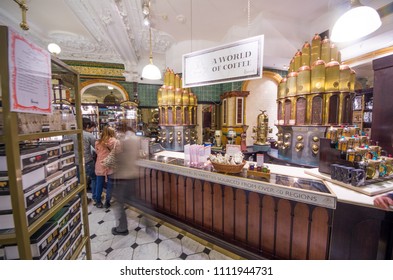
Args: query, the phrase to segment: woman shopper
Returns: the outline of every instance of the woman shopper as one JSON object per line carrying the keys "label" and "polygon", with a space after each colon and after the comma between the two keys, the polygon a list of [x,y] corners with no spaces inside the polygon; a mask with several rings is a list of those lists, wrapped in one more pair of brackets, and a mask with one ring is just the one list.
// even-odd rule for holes
{"label": "woman shopper", "polygon": [[116,138],[116,131],[111,127],[107,126],[103,128],[103,130],[100,139],[96,141],[95,146],[97,157],[95,166],[96,180],[96,193],[95,198],[97,199],[96,204],[96,208],[102,208],[103,206],[101,199],[102,194],[104,185],[106,182],[106,187],[105,208],[109,208],[111,205],[110,203],[111,197],[113,180],[111,176],[113,173],[115,171],[103,165],[103,160],[109,155],[112,150],[116,148],[118,141]]}

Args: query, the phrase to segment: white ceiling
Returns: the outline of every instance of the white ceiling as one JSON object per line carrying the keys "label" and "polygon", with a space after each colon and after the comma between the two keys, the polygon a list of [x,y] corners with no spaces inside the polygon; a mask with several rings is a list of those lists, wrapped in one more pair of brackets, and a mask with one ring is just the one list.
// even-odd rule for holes
{"label": "white ceiling", "polygon": [[[151,0],[153,62],[163,70],[167,67],[181,73],[181,58],[183,54],[228,43],[261,34],[265,35],[264,56],[264,67],[280,69],[287,65],[297,49],[301,48],[305,41],[310,41],[314,34],[330,29],[339,15],[349,8],[349,0],[304,0],[300,1],[286,0],[277,1],[249,0]],[[142,25],[142,0],[26,0],[28,7],[27,20],[30,30],[23,32],[19,27],[21,12],[19,6],[12,0],[0,0],[0,24],[12,26],[43,47],[52,42],[58,43],[63,50],[58,58],[65,59],[121,63],[125,65],[125,76],[128,81],[139,81],[142,67],[149,61],[149,35],[148,28]],[[338,44],[344,61],[378,49],[393,46],[393,14],[382,17],[382,27],[374,33],[360,41],[347,44]],[[385,0],[361,0],[362,4],[378,9],[392,2]],[[372,75],[369,61],[364,61],[365,65],[354,68],[360,76]]]}

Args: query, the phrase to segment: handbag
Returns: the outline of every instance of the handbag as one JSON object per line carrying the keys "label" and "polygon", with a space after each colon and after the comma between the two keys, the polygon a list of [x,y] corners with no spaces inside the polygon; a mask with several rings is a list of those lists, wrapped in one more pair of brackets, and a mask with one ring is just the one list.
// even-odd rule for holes
{"label": "handbag", "polygon": [[116,148],[116,143],[117,143],[116,141],[113,148],[110,152],[105,159],[103,159],[101,163],[105,167],[113,170],[117,168],[118,161],[117,157]]}

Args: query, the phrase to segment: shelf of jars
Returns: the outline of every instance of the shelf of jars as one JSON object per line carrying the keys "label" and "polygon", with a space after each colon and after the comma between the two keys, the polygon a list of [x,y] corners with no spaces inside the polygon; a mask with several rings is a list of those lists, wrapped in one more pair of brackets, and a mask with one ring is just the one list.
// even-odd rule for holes
{"label": "shelf of jars", "polygon": [[393,190],[393,157],[387,154],[379,144],[371,140],[369,136],[360,133],[360,128],[356,127],[350,127],[339,128],[329,127],[325,138],[320,139],[320,159],[318,171],[314,170],[308,170],[305,172],[323,179],[364,194],[371,196],[387,192]]}

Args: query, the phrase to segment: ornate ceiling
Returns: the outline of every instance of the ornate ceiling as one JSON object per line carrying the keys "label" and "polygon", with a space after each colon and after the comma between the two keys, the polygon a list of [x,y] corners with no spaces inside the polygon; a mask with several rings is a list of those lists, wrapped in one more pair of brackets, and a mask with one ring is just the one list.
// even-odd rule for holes
{"label": "ornate ceiling", "polygon": [[[282,69],[306,40],[310,41],[314,33],[321,33],[331,28],[337,18],[349,5],[347,0],[330,0],[326,1],[304,0],[300,1],[284,0],[274,2],[257,0],[151,0],[152,41],[153,61],[163,71],[167,67],[181,73],[181,58],[183,54],[228,43],[261,34],[265,34],[264,59],[264,67]],[[120,63],[125,65],[124,77],[129,81],[140,81],[141,70],[149,58],[149,29],[143,25],[142,0],[26,0],[29,9],[27,13],[27,22],[30,27],[29,31],[22,31],[19,27],[21,12],[18,5],[12,0],[2,0],[0,4],[0,24],[12,26],[43,47],[52,42],[57,43],[62,49],[60,59]],[[382,19],[383,25],[377,32],[361,41],[338,45],[344,60],[393,45],[392,37],[393,23],[393,15],[389,14]],[[393,1],[384,0],[363,0],[362,3],[378,9]]]}

